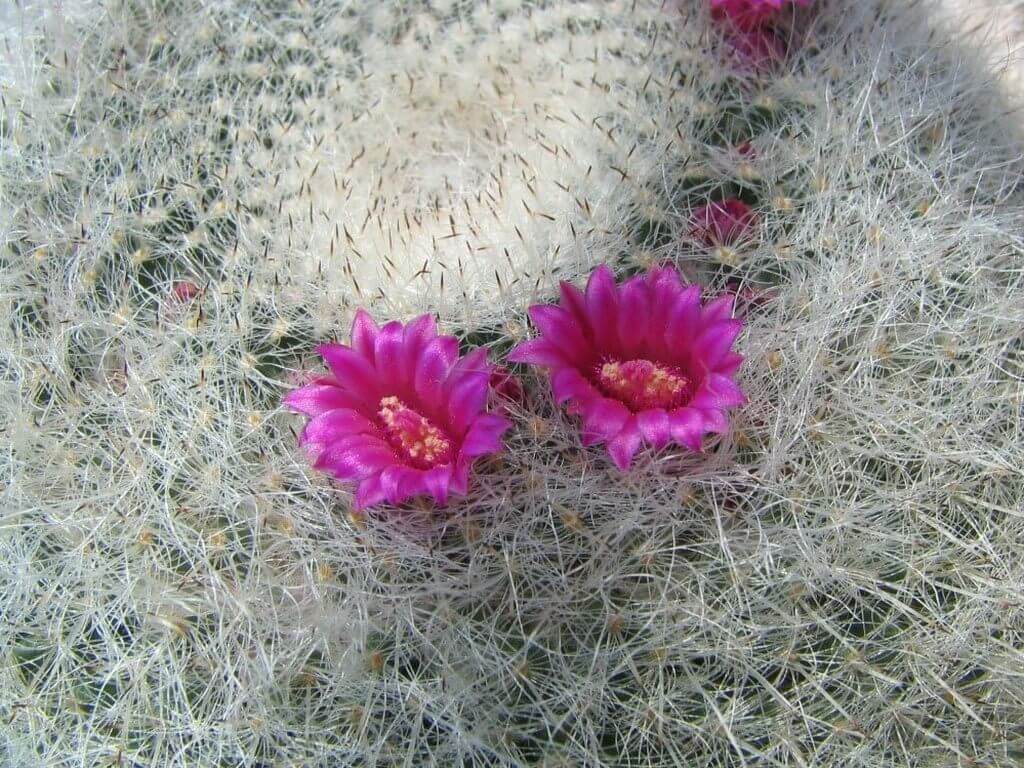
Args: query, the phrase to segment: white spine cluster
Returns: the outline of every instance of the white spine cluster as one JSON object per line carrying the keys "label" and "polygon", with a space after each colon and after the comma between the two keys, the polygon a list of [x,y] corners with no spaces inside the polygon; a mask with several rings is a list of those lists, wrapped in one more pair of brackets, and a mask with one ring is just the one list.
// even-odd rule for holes
{"label": "white spine cluster", "polygon": [[[180,2],[40,5],[12,13],[17,30],[0,63],[0,655],[0,762],[21,766],[336,766],[1013,765],[1024,756],[1024,556],[1024,293],[1020,135],[986,68],[921,22],[923,3],[825,1],[793,22],[792,55],[776,78],[733,74],[717,60],[718,36],[697,1]],[[699,456],[678,449],[647,455],[625,476],[598,450],[581,449],[575,423],[551,404],[544,380],[531,372],[505,455],[479,465],[472,492],[441,516],[420,508],[366,516],[351,513],[348,494],[311,470],[294,443],[299,421],[279,410],[280,394],[301,379],[316,341],[344,335],[357,305],[384,319],[433,310],[447,330],[501,354],[526,333],[524,308],[606,261],[622,272],[669,260],[717,292],[734,281],[767,299],[747,315],[741,382],[750,400],[730,431]],[[689,237],[691,208],[729,194],[754,202],[761,223],[748,243],[710,252]]]}

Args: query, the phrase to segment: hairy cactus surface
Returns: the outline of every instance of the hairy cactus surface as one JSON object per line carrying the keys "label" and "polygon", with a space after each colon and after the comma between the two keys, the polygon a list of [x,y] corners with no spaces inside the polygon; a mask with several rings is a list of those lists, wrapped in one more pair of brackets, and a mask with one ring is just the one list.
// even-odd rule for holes
{"label": "hairy cactus surface", "polygon": [[[0,762],[13,766],[795,766],[1013,766],[1024,760],[1024,199],[1019,122],[989,70],[932,17],[928,0],[824,0],[781,13],[771,67],[746,65],[699,0],[214,0],[81,1],[10,6],[0,75]],[[345,337],[359,307],[382,321],[435,313],[441,329],[498,361],[533,335],[526,307],[558,301],[558,280],[581,284],[602,263],[621,277],[670,263],[712,295],[733,291],[744,316],[739,381],[748,402],[703,450],[643,448],[625,473],[598,447],[581,446],[578,420],[553,403],[545,373],[512,365],[524,391],[504,403],[511,422],[504,453],[478,461],[468,493],[439,508],[418,502],[355,512],[351,493],[313,469],[295,441],[303,420],[280,406],[283,395],[317,374],[316,344]],[[707,223],[715,210],[743,210],[744,226],[726,239]]]}

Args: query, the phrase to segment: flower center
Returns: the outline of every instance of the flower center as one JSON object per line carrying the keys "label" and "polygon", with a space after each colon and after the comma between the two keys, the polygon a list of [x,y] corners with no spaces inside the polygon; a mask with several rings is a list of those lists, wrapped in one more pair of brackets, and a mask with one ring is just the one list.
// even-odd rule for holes
{"label": "flower center", "polygon": [[380,400],[377,414],[382,424],[389,443],[413,466],[420,469],[427,469],[450,462],[454,456],[453,443],[445,433],[424,416],[407,406],[395,396],[388,396]]}
{"label": "flower center", "polygon": [[635,411],[656,408],[668,409],[679,405],[690,391],[690,380],[677,366],[658,364],[643,358],[625,361],[609,361],[599,365],[596,372],[598,384],[609,395],[618,399]]}

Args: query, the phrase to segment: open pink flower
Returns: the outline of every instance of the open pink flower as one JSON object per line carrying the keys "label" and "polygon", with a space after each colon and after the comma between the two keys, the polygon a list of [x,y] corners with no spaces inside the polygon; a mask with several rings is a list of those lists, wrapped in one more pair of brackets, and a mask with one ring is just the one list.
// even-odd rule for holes
{"label": "open pink flower", "polygon": [[700,286],[684,286],[675,267],[655,268],[618,286],[609,267],[602,265],[591,274],[585,292],[568,283],[561,283],[561,305],[534,305],[528,311],[541,336],[516,346],[508,359],[546,367],[552,370],[552,390],[558,404],[569,402],[569,412],[582,416],[584,445],[606,442],[609,454],[619,469],[627,470],[643,441],[659,450],[672,441],[699,452],[704,434],[727,429],[726,411],[747,401],[732,377],[744,358],[730,349],[743,324],[731,316],[733,296],[724,296],[702,307]]}
{"label": "open pink flower", "polygon": [[737,198],[731,198],[721,202],[711,203],[693,210],[691,236],[711,246],[731,244],[743,238],[759,222],[756,213],[747,205]]}
{"label": "open pink flower", "polygon": [[486,349],[477,349],[460,359],[457,338],[438,335],[434,318],[426,314],[404,325],[395,320],[380,327],[361,309],[354,318],[350,345],[324,344],[317,349],[332,373],[287,394],[284,405],[311,417],[299,440],[314,459],[314,466],[344,481],[359,483],[354,502],[358,510],[385,501],[395,505],[413,496],[428,495],[443,505],[451,492],[465,495],[473,459],[502,450],[502,436],[511,424],[504,417],[486,412],[493,366],[486,361]]}

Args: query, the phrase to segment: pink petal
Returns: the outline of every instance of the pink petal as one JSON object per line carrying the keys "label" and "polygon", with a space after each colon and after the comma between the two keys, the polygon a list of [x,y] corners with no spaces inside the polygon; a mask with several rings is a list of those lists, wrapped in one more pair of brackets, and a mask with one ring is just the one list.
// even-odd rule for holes
{"label": "pink petal", "polygon": [[673,267],[653,268],[648,276],[648,287],[651,298],[648,309],[648,332],[647,343],[657,357],[665,358],[668,354],[664,331],[667,327],[670,314],[677,298],[683,293],[678,271]]}
{"label": "pink petal", "polygon": [[631,417],[630,411],[620,402],[607,398],[602,397],[582,404],[580,410],[582,411],[584,440],[590,439],[590,444],[596,441],[611,439],[622,430]]}
{"label": "pink petal", "polygon": [[432,408],[439,409],[443,407],[444,395],[444,383],[452,366],[457,358],[458,352],[458,342],[454,337],[442,336],[433,339],[421,352],[416,366],[414,382],[417,396]]}
{"label": "pink petal", "polygon": [[435,318],[429,313],[416,318],[404,327],[402,343],[403,349],[402,361],[398,371],[401,381],[406,382],[413,381],[417,364],[423,351],[432,340],[438,337]]}
{"label": "pink petal", "polygon": [[671,430],[673,441],[686,447],[695,452],[699,452],[701,448],[702,437],[705,431],[703,412],[695,408],[688,407],[675,410],[670,414]]}
{"label": "pink petal", "polygon": [[489,390],[490,372],[492,368],[486,361],[486,350],[481,348],[472,352],[457,362],[450,373],[445,384],[448,422],[451,432],[457,438],[462,436],[469,427],[473,420],[485,407]]}
{"label": "pink petal", "polygon": [[370,362],[374,362],[374,348],[375,340],[378,330],[378,326],[369,314],[364,309],[358,309],[352,322],[351,337],[352,348]]}
{"label": "pink petal", "polygon": [[638,413],[636,417],[640,431],[646,441],[656,449],[661,449],[668,443],[671,437],[671,423],[668,413],[663,409],[650,409]]}
{"label": "pink petal", "polygon": [[694,285],[687,288],[676,300],[670,312],[664,335],[666,345],[670,359],[680,359],[685,357],[691,346],[697,331],[700,315],[700,286]]}
{"label": "pink petal", "polygon": [[331,442],[343,437],[366,432],[375,432],[376,428],[372,422],[362,414],[354,410],[346,409],[335,409],[321,414],[310,420],[304,429],[300,438],[300,444],[305,445],[309,444],[326,446]]}
{"label": "pink petal", "polygon": [[610,268],[602,263],[591,275],[588,281],[585,294],[588,318],[593,334],[595,346],[608,352],[618,352],[618,298],[614,276]]}
{"label": "pink petal", "polygon": [[642,277],[635,277],[628,280],[619,290],[619,310],[617,334],[623,356],[628,359],[644,355],[649,326],[649,314],[651,310],[651,303],[646,280]]}
{"label": "pink petal", "polygon": [[705,306],[702,311],[701,318],[701,322],[705,327],[715,322],[731,318],[733,313],[735,298],[735,294],[726,294],[717,298]]}
{"label": "pink petal", "polygon": [[608,443],[607,450],[615,465],[622,471],[626,471],[630,468],[633,458],[641,446],[641,434],[635,418],[631,417],[628,422],[619,433]]}
{"label": "pink petal", "polygon": [[493,414],[483,414],[478,417],[470,427],[463,440],[461,448],[461,455],[469,457],[474,457],[499,452],[502,448],[502,435],[511,427],[511,423],[503,417]]}
{"label": "pink petal", "polygon": [[340,408],[354,408],[358,401],[334,384],[318,384],[314,383],[291,391],[283,398],[283,404],[290,409],[314,417],[328,411]]}
{"label": "pink petal", "polygon": [[468,491],[468,483],[471,461],[469,457],[458,459],[452,471],[450,483],[450,491],[464,496]]}
{"label": "pink petal", "polygon": [[721,409],[743,405],[748,401],[737,383],[727,376],[716,373],[710,373],[689,403],[689,406],[706,409]]}
{"label": "pink petal", "polygon": [[538,338],[521,343],[508,353],[507,359],[511,362],[523,363],[548,367],[559,367],[571,365],[571,363],[562,352],[555,347],[545,338]]}
{"label": "pink petal", "polygon": [[557,370],[552,376],[552,390],[556,403],[560,405],[570,399],[583,400],[601,396],[594,388],[591,383],[574,368],[566,367]]}
{"label": "pink petal", "polygon": [[744,356],[736,353],[730,352],[722,359],[716,367],[717,372],[727,376],[736,372],[744,361]]}
{"label": "pink petal", "polygon": [[442,506],[446,504],[448,500],[452,474],[451,466],[442,466],[422,473],[422,482],[425,488],[426,492],[434,498],[437,505]]}
{"label": "pink petal", "polygon": [[408,467],[395,465],[387,468],[380,474],[383,493],[389,504],[396,505],[413,495],[426,489],[417,471]]}
{"label": "pink petal", "polygon": [[340,387],[367,401],[376,403],[381,394],[380,382],[375,369],[363,356],[346,346],[338,344],[323,344],[318,347],[318,352],[328,364]]}
{"label": "pink petal", "polygon": [[354,499],[354,506],[356,510],[362,510],[384,501],[385,495],[379,472],[361,481]]}
{"label": "pink petal", "polygon": [[590,332],[585,298],[582,292],[574,285],[566,281],[560,281],[560,287],[561,305],[568,311],[586,334]]}
{"label": "pink petal", "polygon": [[541,332],[543,338],[564,354],[565,358],[575,365],[584,365],[587,361],[591,346],[584,336],[583,331],[566,309],[552,305],[534,305],[529,308],[528,312],[533,323]]}
{"label": "pink petal", "polygon": [[729,423],[727,418],[723,411],[715,409],[705,409],[703,412],[704,424],[706,431],[721,434],[728,430]]}
{"label": "pink petal", "polygon": [[378,438],[367,435],[354,435],[334,441],[321,452],[314,463],[314,468],[328,471],[340,480],[361,479],[392,465],[398,460],[392,448]]}
{"label": "pink petal", "polygon": [[694,341],[691,350],[693,368],[712,370],[716,368],[730,351],[733,343],[743,329],[743,321],[735,320],[718,321],[703,329]]}
{"label": "pink petal", "polygon": [[411,379],[411,375],[407,376],[404,371],[404,326],[399,321],[392,321],[385,324],[379,331],[375,339],[373,355],[378,372],[383,373],[385,377],[395,379],[403,384],[407,383]]}

